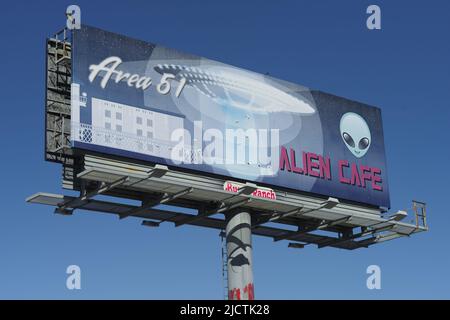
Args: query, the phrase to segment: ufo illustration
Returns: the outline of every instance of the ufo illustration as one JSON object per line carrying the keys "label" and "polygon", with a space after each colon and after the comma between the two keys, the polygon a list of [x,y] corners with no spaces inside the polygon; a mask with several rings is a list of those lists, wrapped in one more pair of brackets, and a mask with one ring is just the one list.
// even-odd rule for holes
{"label": "ufo illustration", "polygon": [[157,64],[153,69],[160,74],[169,73],[176,75],[176,80],[181,81],[182,78],[186,79],[186,84],[197,90],[201,94],[206,96],[221,105],[226,105],[245,110],[246,111],[256,113],[263,113],[286,112],[304,114],[312,114],[316,111],[307,100],[284,91],[274,86],[264,79],[264,76],[251,73],[232,68],[219,66],[191,66],[175,64]]}

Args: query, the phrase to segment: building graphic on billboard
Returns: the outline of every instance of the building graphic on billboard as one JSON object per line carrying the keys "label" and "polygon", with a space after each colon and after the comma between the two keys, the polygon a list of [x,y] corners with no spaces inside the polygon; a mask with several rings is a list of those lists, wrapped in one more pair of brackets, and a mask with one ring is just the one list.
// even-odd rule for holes
{"label": "building graphic on billboard", "polygon": [[92,98],[92,124],[73,124],[72,129],[79,134],[73,136],[73,141],[89,143],[104,147],[124,150],[141,154],[166,158],[171,158],[172,149],[175,144],[171,139],[171,134],[174,130],[183,129],[183,118],[158,112],[129,106],[100,99]]}

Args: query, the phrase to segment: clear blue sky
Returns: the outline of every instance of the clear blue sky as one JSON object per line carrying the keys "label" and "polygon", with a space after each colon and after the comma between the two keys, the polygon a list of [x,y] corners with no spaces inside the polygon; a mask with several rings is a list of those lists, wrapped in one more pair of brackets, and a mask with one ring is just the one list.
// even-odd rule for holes
{"label": "clear blue sky", "polygon": [[[381,107],[383,115],[392,204],[393,209],[409,208],[412,198],[428,202],[430,232],[354,251],[309,247],[302,250],[290,249],[283,243],[264,238],[254,238],[254,262],[255,296],[260,299],[349,298],[450,298],[449,206],[450,120],[450,3],[446,1],[227,1],[108,1],[79,1],[83,23],[238,66]],[[1,44],[1,75],[0,79],[2,118],[1,135],[2,201],[0,224],[0,298],[131,298],[222,299],[220,241],[217,231],[191,227],[175,228],[170,224],[154,229],[140,227],[140,220],[130,219],[119,221],[117,217],[80,211],[70,217],[54,215],[50,207],[25,204],[24,198],[38,191],[61,193],[61,166],[43,161],[45,37],[64,27],[67,1],[27,2],[18,0],[2,4],[0,24]],[[374,2],[382,8],[382,31],[370,31],[365,28],[366,7]],[[66,266],[78,264],[82,271],[82,290],[70,291],[65,288]],[[382,268],[382,290],[366,289],[366,267],[375,263]]]}

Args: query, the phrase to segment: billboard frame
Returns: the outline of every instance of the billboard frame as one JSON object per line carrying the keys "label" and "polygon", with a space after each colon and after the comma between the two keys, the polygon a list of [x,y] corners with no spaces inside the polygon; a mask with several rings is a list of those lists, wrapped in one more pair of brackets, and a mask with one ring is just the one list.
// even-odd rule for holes
{"label": "billboard frame", "polygon": [[[380,208],[385,212],[390,206],[386,158],[384,148],[384,138],[382,130],[381,112],[379,108],[316,90],[310,90],[299,85],[270,77],[264,78],[262,82],[267,81],[281,92],[288,96],[302,96],[301,101],[311,94],[310,100],[319,99],[315,113],[318,118],[313,124],[319,123],[319,131],[303,130],[307,133],[312,132],[314,136],[300,139],[298,131],[288,133],[289,139],[280,143],[280,161],[272,159],[272,164],[280,162],[280,169],[276,169],[276,174],[266,175],[261,173],[243,178],[239,177],[239,173],[250,168],[258,170],[259,162],[236,170],[225,165],[217,166],[213,164],[182,161],[180,164],[176,164],[166,155],[160,155],[146,149],[160,143],[162,149],[166,149],[166,144],[153,141],[153,136],[147,141],[142,141],[142,134],[146,138],[147,126],[142,130],[135,130],[136,124],[123,124],[121,118],[118,133],[115,129],[118,120],[112,119],[95,108],[93,100],[101,100],[103,104],[99,108],[113,108],[105,111],[113,114],[119,112],[123,117],[134,118],[126,113],[132,109],[148,111],[150,107],[157,108],[158,112],[168,113],[176,111],[183,117],[187,107],[167,104],[168,100],[157,100],[163,98],[156,93],[149,98],[156,99],[150,106],[142,100],[140,89],[136,91],[128,88],[122,81],[110,81],[112,72],[123,75],[140,75],[144,70],[155,69],[158,73],[160,63],[175,70],[183,67],[182,57],[178,66],[175,61],[164,60],[179,55],[184,57],[182,53],[165,47],[161,47],[161,52],[155,52],[155,61],[151,58],[154,51],[161,46],[150,43],[91,27],[85,25],[86,31],[77,29],[78,35],[74,34],[74,54],[81,57],[79,64],[74,61],[74,86],[80,86],[79,96],[84,95],[82,106],[88,108],[79,108],[78,100],[72,111],[73,120],[77,123],[74,127],[77,133],[72,138],[73,147],[91,152],[96,152],[129,159],[137,162],[142,161],[146,163],[158,163],[178,168],[187,172],[196,172],[214,177],[219,176],[229,176],[242,181],[251,180],[263,186],[273,187],[323,197],[334,196],[350,203],[361,204]],[[343,114],[355,112],[364,116],[371,127],[368,137],[373,137],[373,151],[361,160],[358,156],[353,157],[348,151],[340,136],[339,129],[334,128],[339,121],[336,115],[335,109]],[[295,160],[295,150],[291,149],[293,143],[296,147],[302,141],[313,141],[305,144],[313,149],[300,149],[310,160],[310,155],[318,157],[319,166],[323,161],[319,160],[324,158],[326,177],[316,176],[313,169],[309,172],[296,167]],[[115,63],[110,66],[102,66],[104,62],[116,57],[120,63],[128,63],[136,69],[138,64],[140,69],[127,70],[131,73],[124,73],[127,69],[120,69]],[[114,44],[120,41],[116,51],[114,45],[105,52],[102,46],[95,47],[96,41],[109,41]],[[290,150],[288,161],[293,161],[293,170],[289,164],[287,170],[282,163],[285,147]],[[206,61],[214,66],[217,62],[204,58],[191,56],[192,64],[197,66],[197,59]],[[107,71],[106,76],[100,83],[93,83],[100,70]],[[195,129],[190,128],[193,124],[192,116],[185,124],[185,128],[189,126],[189,133],[195,137]],[[352,182],[354,175],[354,166],[357,173],[357,181],[361,180],[361,184]],[[142,70],[142,61],[154,64]],[[125,52],[136,52],[131,49],[136,45],[140,53],[125,54]],[[316,134],[321,137],[322,129],[324,137],[323,142],[320,138],[314,139]],[[89,49],[91,45],[96,48],[94,56]],[[189,152],[197,153],[197,148],[193,145]],[[104,91],[106,85],[110,87],[113,91]],[[297,163],[306,157],[297,156]],[[348,160],[347,164],[341,165],[342,159]],[[237,67],[225,65],[226,68],[236,69]],[[145,76],[154,76],[153,71]],[[257,73],[244,70],[252,75]],[[194,72],[198,67],[189,69]],[[139,59],[138,63],[134,63],[134,59]],[[207,145],[201,145],[201,151]],[[300,172],[303,176],[294,174]],[[188,111],[194,113],[199,110]],[[174,52],[167,55],[166,52]]]}
{"label": "billboard frame", "polygon": [[[70,216],[76,211],[82,210],[113,214],[122,219],[134,217],[142,220],[142,226],[157,227],[162,223],[173,223],[176,227],[188,225],[217,229],[222,237],[227,229],[226,248],[234,248],[230,240],[235,233],[238,238],[240,233],[230,227],[230,221],[237,217],[245,217],[247,231],[245,239],[237,239],[251,246],[251,234],[271,238],[275,241],[289,240],[288,247],[300,249],[312,243],[319,248],[330,247],[351,250],[368,247],[372,245],[421,232],[428,231],[426,216],[426,203],[413,201],[412,211],[416,223],[406,223],[402,221],[408,214],[404,211],[398,211],[391,215],[387,215],[387,209],[347,200],[342,201],[336,198],[264,184],[259,185],[245,180],[232,178],[185,168],[173,167],[117,156],[100,154],[64,144],[71,138],[70,115],[71,79],[71,48],[70,37],[65,29],[47,40],[46,60],[45,160],[63,164],[63,189],[79,191],[79,197],[39,192],[27,198],[26,202],[53,206],[55,213]],[[269,185],[275,195],[269,199],[257,197],[254,191]],[[231,253],[222,250],[224,270],[230,268]],[[238,190],[223,190],[226,182],[239,184]],[[239,285],[240,280],[228,272],[228,284]],[[60,66],[63,70],[63,81],[52,82],[58,76]],[[101,195],[110,196],[118,201],[95,199]],[[162,204],[170,205],[174,210],[163,210],[156,207]],[[251,289],[248,299],[253,298],[253,280],[245,287]],[[176,211],[180,208],[194,209],[194,214]],[[129,205],[127,199],[139,200],[141,205]],[[251,267],[244,278],[252,279]],[[223,219],[212,217],[218,214],[224,215]],[[234,287],[233,292],[229,298],[236,299]],[[50,83],[56,84],[51,88]]]}

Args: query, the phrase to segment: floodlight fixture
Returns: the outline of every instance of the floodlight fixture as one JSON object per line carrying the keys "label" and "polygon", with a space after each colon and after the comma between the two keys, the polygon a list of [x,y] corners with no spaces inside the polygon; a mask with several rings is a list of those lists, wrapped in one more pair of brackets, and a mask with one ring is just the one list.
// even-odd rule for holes
{"label": "floodlight fixture", "polygon": [[253,193],[253,192],[257,190],[257,185],[252,183],[247,182],[245,185],[239,188],[238,194],[243,195],[249,195]]}
{"label": "floodlight fixture", "polygon": [[322,208],[327,209],[331,209],[338,205],[340,203],[338,199],[333,197],[329,197],[322,205]]}
{"label": "floodlight fixture", "polygon": [[393,215],[389,218],[389,220],[400,221],[407,217],[407,212],[403,210],[400,210],[398,211]]}
{"label": "floodlight fixture", "polygon": [[155,167],[147,172],[148,176],[148,178],[160,178],[164,176],[169,170],[167,166],[163,165],[156,164]]}

